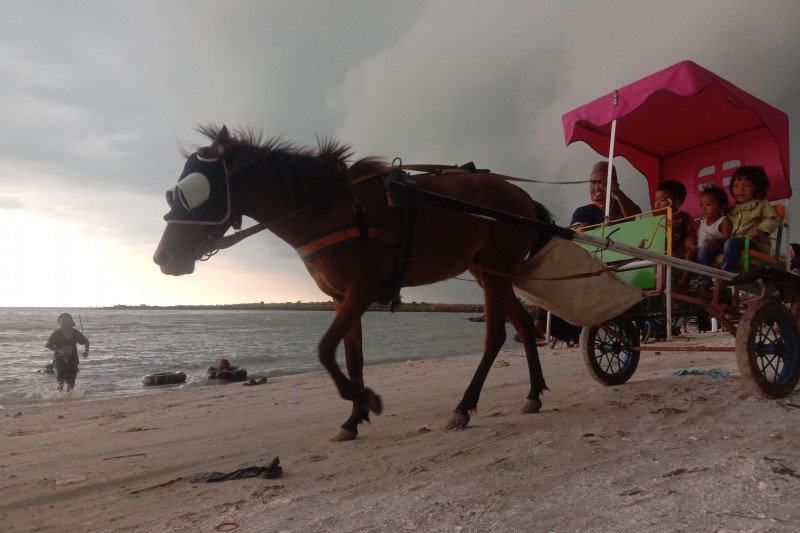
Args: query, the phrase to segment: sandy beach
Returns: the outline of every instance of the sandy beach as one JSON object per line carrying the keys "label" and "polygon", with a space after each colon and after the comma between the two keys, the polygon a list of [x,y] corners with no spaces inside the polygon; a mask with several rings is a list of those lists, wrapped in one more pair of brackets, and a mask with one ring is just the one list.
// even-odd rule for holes
{"label": "sandy beach", "polygon": [[[762,400],[739,376],[733,353],[644,352],[637,374],[625,385],[605,388],[587,373],[578,348],[542,349],[542,361],[549,389],[541,413],[528,415],[518,413],[528,388],[525,362],[519,344],[508,342],[489,377],[477,413],[466,430],[446,432],[444,426],[477,365],[478,355],[370,366],[366,370],[367,384],[382,396],[385,409],[353,442],[330,442],[349,412],[349,405],[339,399],[327,374],[315,373],[277,378],[255,388],[231,384],[111,400],[80,400],[22,407],[6,406],[0,416],[0,530],[5,531],[410,531],[800,531],[800,398],[796,393],[782,400]],[[284,476],[204,483],[190,481],[195,474],[262,465],[279,456]],[[729,377],[673,376],[682,367],[730,371]],[[698,334],[688,342],[732,346],[733,338],[726,334]]]}

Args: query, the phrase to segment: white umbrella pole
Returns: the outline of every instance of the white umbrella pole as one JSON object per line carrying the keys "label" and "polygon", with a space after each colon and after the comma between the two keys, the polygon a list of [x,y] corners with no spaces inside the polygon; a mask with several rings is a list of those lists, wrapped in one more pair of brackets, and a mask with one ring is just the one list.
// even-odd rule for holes
{"label": "white umbrella pole", "polygon": [[[611,193],[612,186],[613,166],[614,150],[616,130],[616,118],[613,118],[611,125],[610,144],[608,158],[607,183],[605,203],[605,219],[609,221],[610,217]],[[614,99],[613,104],[616,109],[618,102],[618,94],[616,90],[614,93]]]}

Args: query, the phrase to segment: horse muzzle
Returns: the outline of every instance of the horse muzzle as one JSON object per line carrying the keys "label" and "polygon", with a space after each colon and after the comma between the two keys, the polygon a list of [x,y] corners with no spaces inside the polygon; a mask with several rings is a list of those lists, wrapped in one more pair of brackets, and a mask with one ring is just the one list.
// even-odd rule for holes
{"label": "horse muzzle", "polygon": [[162,273],[164,274],[177,276],[194,273],[195,264],[194,260],[186,261],[174,261],[172,256],[168,252],[161,250],[157,250],[153,257],[154,262],[159,266]]}

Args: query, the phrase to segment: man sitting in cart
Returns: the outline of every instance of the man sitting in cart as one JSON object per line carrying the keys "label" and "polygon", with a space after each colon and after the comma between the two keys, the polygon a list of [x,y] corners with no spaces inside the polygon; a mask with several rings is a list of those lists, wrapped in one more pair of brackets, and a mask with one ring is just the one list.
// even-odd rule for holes
{"label": "man sitting in cart", "polygon": [[[589,190],[591,203],[578,208],[574,211],[569,227],[581,227],[602,224],[605,220],[605,203],[606,197],[608,164],[605,160],[594,164],[590,175]],[[611,205],[609,215],[611,220],[632,216],[642,212],[640,207],[622,192],[617,179],[616,169],[612,165],[612,176]]]}

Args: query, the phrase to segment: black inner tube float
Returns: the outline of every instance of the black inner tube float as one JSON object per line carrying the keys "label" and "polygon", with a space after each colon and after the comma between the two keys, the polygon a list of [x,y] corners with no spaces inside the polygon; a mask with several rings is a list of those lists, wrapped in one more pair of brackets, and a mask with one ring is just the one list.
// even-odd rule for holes
{"label": "black inner tube float", "polygon": [[169,372],[167,373],[157,373],[145,375],[142,379],[142,383],[147,386],[163,385],[184,383],[186,380],[186,374],[183,372]]}

